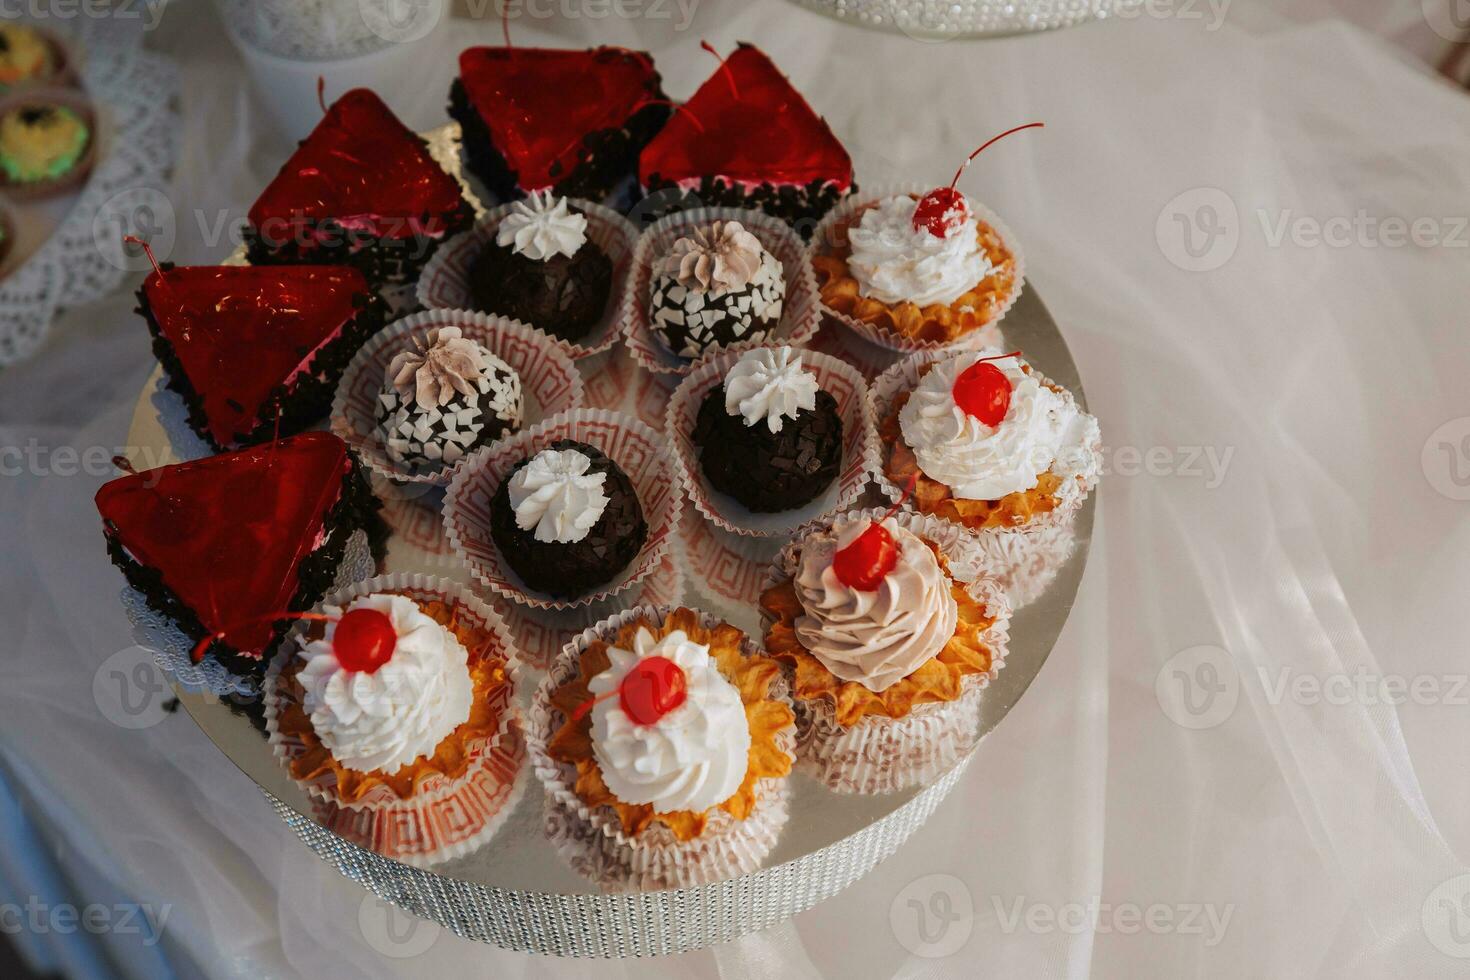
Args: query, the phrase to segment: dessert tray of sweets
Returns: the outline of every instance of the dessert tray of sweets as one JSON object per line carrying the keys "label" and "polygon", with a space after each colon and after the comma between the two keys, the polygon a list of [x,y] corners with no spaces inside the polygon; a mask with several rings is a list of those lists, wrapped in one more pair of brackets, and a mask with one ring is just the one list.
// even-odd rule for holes
{"label": "dessert tray of sweets", "polygon": [[[247,247],[225,266],[154,266],[137,293],[159,365],[137,402],[120,475],[95,500],[135,635],[173,680],[184,708],[315,854],[380,897],[469,938],[521,951],[603,957],[679,952],[719,943],[784,920],[850,886],[922,827],[1038,673],[1066,621],[1086,563],[1102,439],[1063,336],[1025,278],[1020,244],[994,213],[951,185],[856,189],[848,152],[763,53],[744,44],[681,106],[666,99],[650,57],[634,51],[469,48],[449,99],[450,126],[412,134],[371,91],[343,93],[251,208]],[[750,156],[734,136],[759,121],[780,131],[782,154]],[[568,117],[544,93],[567,86],[603,95]]]}

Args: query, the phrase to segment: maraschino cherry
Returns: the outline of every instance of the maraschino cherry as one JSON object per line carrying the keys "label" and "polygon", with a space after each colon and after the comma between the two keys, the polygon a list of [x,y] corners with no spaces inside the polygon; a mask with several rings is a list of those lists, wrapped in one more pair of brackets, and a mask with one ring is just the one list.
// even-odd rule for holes
{"label": "maraschino cherry", "polygon": [[598,703],[616,696],[623,711],[636,724],[641,726],[654,725],[668,714],[681,706],[687,700],[687,678],[682,668],[669,658],[656,655],[641,659],[628,670],[616,689],[586,701],[575,710],[571,720],[578,721]]}
{"label": "maraschino cherry", "polygon": [[917,230],[927,230],[937,238],[946,238],[950,232],[962,225],[970,213],[965,197],[956,188],[957,181],[971,161],[990,145],[1011,134],[1026,129],[1043,127],[1043,123],[1035,122],[1010,129],[992,138],[975,150],[957,170],[949,186],[931,190],[920,199],[913,215],[913,227]]}
{"label": "maraschino cherry", "polygon": [[986,426],[995,427],[1004,419],[1008,411],[1013,388],[1003,371],[988,362],[1001,359],[1021,356],[1019,351],[978,360],[958,375],[952,388],[952,395],[957,407]]}
{"label": "maraschino cherry", "polygon": [[884,522],[901,508],[916,487],[918,476],[917,472],[910,479],[898,501],[876,521],[870,521],[869,525],[858,537],[833,555],[833,571],[839,581],[851,588],[863,591],[876,591],[898,562],[899,548],[892,534],[883,526]]}
{"label": "maraschino cherry", "polygon": [[341,666],[349,672],[374,673],[391,658],[396,647],[397,635],[389,616],[373,608],[358,608],[347,611],[337,622],[332,641],[333,652]]}

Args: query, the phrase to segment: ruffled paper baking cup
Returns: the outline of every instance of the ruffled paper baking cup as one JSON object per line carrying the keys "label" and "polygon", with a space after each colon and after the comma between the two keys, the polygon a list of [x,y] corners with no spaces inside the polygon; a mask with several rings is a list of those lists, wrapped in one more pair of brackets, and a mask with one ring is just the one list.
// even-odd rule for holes
{"label": "ruffled paper baking cup", "polygon": [[1074,516],[1064,521],[1017,528],[996,528],[972,535],[977,545],[984,552],[1014,611],[1023,608],[1042,596],[1071,556],[1076,546],[1076,521]]}
{"label": "ruffled paper baking cup", "polygon": [[[1063,447],[1062,452],[1078,461],[1080,479],[1065,479],[1060,489],[1058,507],[1034,518],[1022,527],[1033,528],[1063,524],[1073,519],[1088,495],[1096,486],[1102,470],[1102,447],[1100,438],[1094,442]],[[943,350],[916,353],[896,363],[872,382],[869,388],[870,409],[875,429],[881,431],[884,421],[891,413],[897,397],[915,390],[924,367],[964,352]],[[879,437],[873,441],[868,470],[886,497],[910,510],[917,510],[913,502],[905,497],[905,488],[894,483],[885,473],[887,448]],[[1077,408],[1075,395],[1063,388],[1062,395],[1065,402]],[[1044,384],[1053,383],[1033,367],[1033,375]],[[968,530],[974,533],[991,533],[997,529]],[[1002,354],[998,349],[990,353]]]}
{"label": "ruffled paper baking cup", "polygon": [[680,555],[689,585],[725,615],[726,620],[739,625],[740,614],[756,611],[772,560],[785,543],[778,539],[741,536],[724,530],[695,512],[693,503],[686,503],[687,511],[680,527]]}
{"label": "ruffled paper baking cup", "polygon": [[[245,704],[258,702],[262,693],[263,675],[245,676],[233,673],[211,655],[196,664],[191,657],[198,641],[180,628],[173,618],[151,607],[143,594],[129,585],[121,593],[122,605],[133,627],[132,633],[137,643],[151,652],[154,662],[179,687],[189,691],[204,691]],[[367,533],[356,529],[349,537],[333,581],[333,590],[339,590],[371,577],[377,568]]]}
{"label": "ruffled paper baking cup", "polygon": [[[971,212],[978,220],[994,229],[1012,255],[1015,266],[1015,282],[1008,296],[1002,299],[993,317],[985,324],[949,342],[915,340],[899,333],[830,308],[823,303],[818,288],[818,302],[823,315],[872,343],[884,348],[905,353],[946,349],[965,349],[1003,344],[1000,322],[1019,298],[1024,288],[1025,258],[1017,238],[998,216],[972,198],[968,198]],[[849,197],[830,211],[817,226],[809,246],[809,258],[828,253],[847,242],[847,228],[865,210],[879,201],[899,195],[924,196],[933,186],[914,183],[901,183],[865,190]]]}
{"label": "ruffled paper baking cup", "polygon": [[[759,779],[755,804],[745,820],[738,820],[718,808],[710,813],[705,831],[696,839],[680,842],[665,825],[655,822],[640,833],[629,838],[611,806],[588,807],[575,792],[576,767],[551,759],[547,745],[567,719],[551,700],[552,692],[577,676],[584,651],[596,640],[611,641],[622,627],[641,618],[662,622],[671,611],[668,607],[639,606],[624,611],[583,632],[564,648],[536,691],[527,717],[526,738],[531,764],[546,793],[546,833],[573,868],[607,890],[652,890],[687,887],[725,879],[758,869],[775,844],[788,817],[788,778],[780,777]],[[779,746],[791,755],[793,733],[789,728],[777,736]],[[789,702],[779,677],[771,691],[775,699]],[[701,612],[701,625],[711,629],[721,622],[718,618]],[[757,652],[758,646],[747,636],[746,655]]]}
{"label": "ruffled paper baking cup", "polygon": [[[995,622],[980,635],[993,655],[989,671],[963,677],[961,697],[954,701],[919,704],[901,719],[869,715],[853,726],[838,724],[831,699],[806,700],[793,696],[797,719],[797,768],[834,791],[849,794],[874,794],[895,792],[931,781],[973,748],[978,739],[978,715],[981,693],[1003,668],[1008,646],[1011,606],[984,553],[971,534],[954,524],[921,514],[899,513],[892,515],[899,526],[935,544],[945,556],[951,576],[988,610]],[[835,522],[820,522],[802,530],[781,552],[771,566],[766,588],[793,578],[797,572],[804,537]],[[880,520],[886,512],[875,508],[843,514],[837,521]],[[769,628],[770,618],[763,615],[763,625]]]}
{"label": "ruffled paper baking cup", "polygon": [[824,493],[802,507],[771,513],[756,513],[710,485],[700,461],[700,452],[692,438],[700,409],[710,392],[719,388],[731,367],[739,361],[743,352],[723,351],[699,361],[674,392],[668,404],[665,430],[675,449],[675,457],[696,509],[706,518],[724,530],[740,535],[760,537],[783,537],[821,516],[851,507],[867,488],[869,462],[875,451],[876,433],[867,402],[867,386],[859,370],[834,357],[810,351],[799,351],[803,367],[815,376],[820,388],[834,397],[843,426],[842,464],[836,478]]}
{"label": "ruffled paper baking cup", "polygon": [[[448,541],[479,582],[505,598],[540,609],[571,609],[601,602],[633,586],[654,572],[678,530],[683,489],[667,440],[650,427],[629,416],[598,409],[583,409],[558,415],[499,443],[493,450],[480,450],[456,473],[446,493],[443,513]],[[578,440],[600,450],[621,468],[634,486],[648,529],[647,539],[633,561],[599,591],[568,600],[530,589],[504,559],[491,535],[491,500],[514,466],[560,439]]]}
{"label": "ruffled paper baking cup", "polygon": [[[568,202],[588,218],[587,239],[609,257],[614,267],[612,287],[602,318],[577,342],[567,341],[535,328],[573,360],[580,360],[609,350],[622,335],[627,293],[638,233],[634,225],[615,211],[586,200],[571,198]],[[418,303],[426,309],[474,309],[470,280],[472,266],[488,243],[493,242],[501,221],[513,211],[514,201],[487,210],[473,228],[450,238],[436,250],[419,277],[417,291]]]}
{"label": "ruffled paper baking cup", "polygon": [[72,190],[84,182],[95,162],[103,135],[99,130],[99,117],[92,103],[82,91],[69,88],[45,85],[20,85],[0,95],[0,116],[18,108],[34,105],[61,107],[75,112],[87,128],[87,139],[81,154],[70,169],[57,177],[31,181],[18,181],[0,175],[0,189],[13,201],[36,200]]}
{"label": "ruffled paper baking cup", "polygon": [[583,406],[583,380],[571,358],[542,332],[513,319],[460,310],[430,310],[394,322],[366,342],[348,364],[337,387],[331,411],[331,430],[356,450],[372,472],[396,482],[447,486],[455,472],[471,458],[468,454],[454,464],[435,471],[415,473],[393,462],[387,454],[377,420],[378,401],[389,365],[397,354],[424,342],[429,331],[444,327],[458,327],[466,338],[478,342],[514,370],[520,379],[525,403],[521,428],[529,427],[551,416]]}
{"label": "ruffled paper baking cup", "polygon": [[758,211],[732,208],[698,208],[667,215],[646,229],[638,241],[625,300],[627,305],[623,319],[626,344],[639,364],[652,373],[683,375],[691,373],[699,359],[688,360],[671,352],[654,333],[649,323],[648,304],[655,262],[667,255],[677,240],[718,221],[739,221],[783,266],[786,290],[780,322],[771,335],[726,346],[721,351],[741,351],[760,346],[787,345],[800,348],[809,342],[820,326],[820,310],[815,278],[802,239],[784,222]]}
{"label": "ruffled paper baking cup", "polygon": [[[338,795],[336,777],[330,771],[310,780],[295,780],[314,800],[335,808],[322,812],[355,829],[359,839],[381,842],[392,852],[385,855],[413,863],[434,863],[465,853],[488,837],[485,828],[497,814],[494,802],[504,803],[504,792],[492,787],[512,778],[523,756],[516,728],[520,724],[514,690],[521,663],[508,631],[497,613],[465,586],[445,579],[417,574],[398,573],[380,576],[331,593],[314,611],[321,612],[327,605],[342,607],[362,596],[383,592],[401,593],[421,602],[442,601],[455,608],[460,622],[492,633],[499,648],[485,654],[503,662],[508,680],[492,693],[500,724],[491,736],[466,741],[467,772],[453,780],[439,773],[428,774],[408,799],[401,799],[386,785],[373,786],[358,800],[344,800]],[[265,683],[265,722],[269,744],[277,760],[286,767],[308,749],[298,737],[281,732],[278,721],[287,693],[280,674],[298,654],[306,625],[299,623],[270,666]],[[339,816],[338,811],[350,811],[353,816]]]}

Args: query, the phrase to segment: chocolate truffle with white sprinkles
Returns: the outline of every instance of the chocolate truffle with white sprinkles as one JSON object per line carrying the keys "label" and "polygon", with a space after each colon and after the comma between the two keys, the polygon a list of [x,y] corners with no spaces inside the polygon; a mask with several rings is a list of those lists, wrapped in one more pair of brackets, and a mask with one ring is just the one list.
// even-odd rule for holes
{"label": "chocolate truffle with white sprinkles", "polygon": [[396,354],[385,373],[385,385],[379,396],[377,410],[378,432],[389,459],[414,474],[433,472],[452,465],[475,450],[520,428],[524,413],[523,387],[515,370],[479,343],[464,336],[458,327],[446,326],[429,331],[423,343]]}
{"label": "chocolate truffle with white sprinkles", "polygon": [[842,463],[843,425],[834,396],[820,389],[815,375],[803,368],[799,353],[788,347],[747,351],[728,371],[723,385],[712,390],[701,405],[692,439],[700,454],[700,466],[710,485],[754,512],[769,513],[799,508],[820,496],[836,479]]}
{"label": "chocolate truffle with white sprinkles", "polygon": [[669,254],[655,264],[649,295],[649,325],[665,346],[678,357],[695,359],[708,351],[744,341],[760,341],[780,324],[787,286],[781,264],[739,221],[716,221],[706,228],[696,229],[691,236],[678,239]]}
{"label": "chocolate truffle with white sprinkles", "polygon": [[487,244],[470,269],[471,300],[478,311],[517,319],[565,341],[575,342],[584,338],[604,317],[613,286],[613,264],[609,256],[587,237],[587,216],[571,208],[566,198],[553,197],[549,192],[536,192],[514,204],[496,229],[496,239]]}
{"label": "chocolate truffle with white sprinkles", "polygon": [[594,447],[571,439],[557,440],[530,458],[519,463],[503,481],[491,499],[491,536],[506,562],[530,588],[560,598],[573,598],[612,581],[639,554],[649,532],[637,494],[627,474],[610,458]]}

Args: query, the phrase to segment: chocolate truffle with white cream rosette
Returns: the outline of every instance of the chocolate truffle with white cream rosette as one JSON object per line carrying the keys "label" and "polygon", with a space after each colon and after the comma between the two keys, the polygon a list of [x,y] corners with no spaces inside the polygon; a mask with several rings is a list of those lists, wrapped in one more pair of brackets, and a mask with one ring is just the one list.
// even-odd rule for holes
{"label": "chocolate truffle with white cream rosette", "polygon": [[669,351],[680,357],[694,359],[713,349],[745,341],[758,341],[771,333],[780,324],[787,288],[782,264],[738,220],[717,221],[675,241],[670,251],[657,266],[650,287],[648,320],[652,330]]}
{"label": "chocolate truffle with white cream rosette", "polygon": [[613,288],[613,261],[587,236],[588,218],[571,208],[566,198],[552,196],[551,192],[535,192],[524,200],[515,202],[497,227],[494,242],[488,242],[470,270],[470,285],[475,306],[480,311],[515,318],[566,341],[577,341],[602,320]]}
{"label": "chocolate truffle with white cream rosette", "polygon": [[429,331],[423,344],[397,353],[386,370],[384,387],[378,399],[377,424],[388,459],[416,474],[451,466],[476,449],[520,428],[524,414],[524,398],[520,378],[509,365],[456,327],[448,326]]}

